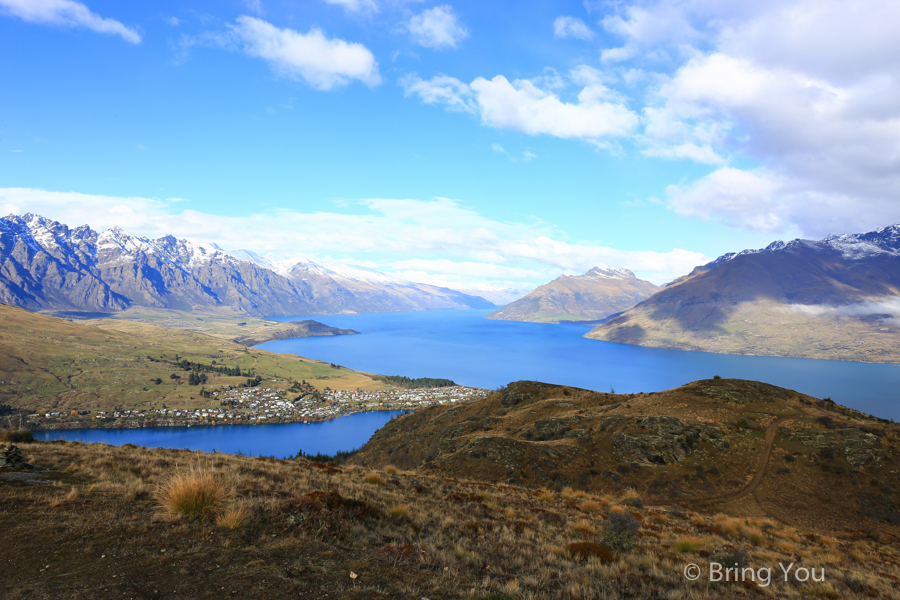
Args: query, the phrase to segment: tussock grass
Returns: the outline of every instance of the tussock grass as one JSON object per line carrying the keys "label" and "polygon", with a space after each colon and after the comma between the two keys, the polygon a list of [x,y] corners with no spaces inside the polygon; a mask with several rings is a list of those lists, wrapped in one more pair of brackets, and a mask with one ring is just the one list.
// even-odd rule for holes
{"label": "tussock grass", "polygon": [[684,553],[696,552],[704,546],[703,541],[699,538],[695,536],[680,538],[675,542],[674,547],[677,551]]}
{"label": "tussock grass", "polygon": [[370,472],[365,476],[364,480],[368,483],[374,485],[381,486],[385,486],[386,482],[385,478],[379,474],[374,472]]}
{"label": "tussock grass", "polygon": [[222,528],[233,531],[244,527],[249,521],[251,517],[250,511],[244,506],[240,506],[227,509],[216,516],[216,525]]}
{"label": "tussock grass", "polygon": [[192,518],[202,518],[216,510],[229,495],[222,481],[211,472],[194,468],[187,472],[177,473],[168,479],[161,487],[158,492],[159,501],[163,508],[173,516]]}

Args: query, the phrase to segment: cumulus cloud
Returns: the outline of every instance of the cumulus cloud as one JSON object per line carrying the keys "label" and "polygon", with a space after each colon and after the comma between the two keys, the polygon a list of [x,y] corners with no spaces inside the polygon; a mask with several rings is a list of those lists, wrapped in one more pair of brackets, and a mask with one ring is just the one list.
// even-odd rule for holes
{"label": "cumulus cloud", "polygon": [[459,22],[450,5],[442,5],[428,9],[417,15],[412,16],[406,24],[407,29],[411,35],[414,42],[424,47],[438,49],[456,48],[459,42],[468,36],[468,30]]}
{"label": "cumulus cloud", "polygon": [[378,12],[379,8],[377,2],[374,0],[324,0],[327,4],[339,6],[348,14],[361,14]]}
{"label": "cumulus cloud", "polygon": [[141,44],[141,35],[134,29],[126,26],[120,22],[113,19],[103,17],[91,11],[85,4],[71,0],[0,0],[0,13],[5,13],[22,19],[28,22],[66,27],[81,27],[100,33],[119,36],[126,41],[133,44]]}
{"label": "cumulus cloud", "polygon": [[[862,231],[900,220],[900,144],[900,88],[895,84],[900,76],[900,39],[892,25],[900,20],[900,4],[892,0],[862,0],[850,3],[833,0],[762,0],[754,2],[691,0],[653,0],[614,7],[599,21],[608,34],[619,37],[622,43],[602,49],[602,62],[618,65],[624,82],[642,98],[641,125],[633,137],[647,156],[691,161],[716,167],[709,176],[671,188],[670,206],[681,213],[721,220],[737,227],[774,232],[792,228],[811,238],[838,231]],[[749,188],[726,193],[720,185],[726,177]],[[741,174],[737,163],[765,166]]]}
{"label": "cumulus cloud", "polygon": [[287,28],[279,28],[261,19],[242,15],[230,29],[234,38],[248,55],[264,59],[281,75],[302,80],[318,90],[328,90],[349,84],[352,80],[358,80],[369,86],[374,86],[381,82],[378,65],[371,51],[361,44],[328,37],[319,29],[314,27],[306,34]]}
{"label": "cumulus cloud", "polygon": [[554,32],[554,36],[560,38],[566,38],[571,37],[587,41],[592,39],[594,35],[593,31],[579,18],[568,16],[560,16],[555,19],[553,26]]}
{"label": "cumulus cloud", "polygon": [[776,195],[780,186],[767,175],[754,173],[730,167],[723,167],[688,185],[669,185],[666,191],[670,207],[679,214],[707,219],[714,216],[733,224],[760,231],[774,232],[784,230],[784,217],[776,203]]}
{"label": "cumulus cloud", "polygon": [[[493,128],[521,131],[530,135],[549,135],[561,138],[574,138],[597,142],[605,138],[628,135],[637,125],[639,117],[621,101],[618,96],[583,69],[574,69],[569,75],[569,79],[582,85],[574,102],[565,101],[553,90],[537,85],[545,81],[518,79],[511,82],[500,74],[489,80],[480,76],[468,84],[454,78],[442,75],[424,81],[413,74],[401,80],[407,95],[416,95],[425,103],[443,104],[453,110],[461,110],[479,114],[483,124]],[[552,84],[556,78],[550,78]]]}
{"label": "cumulus cloud", "polygon": [[157,237],[168,234],[266,254],[344,259],[357,263],[365,260],[382,270],[406,274],[417,273],[420,281],[436,278],[470,287],[478,285],[534,287],[563,273],[583,273],[594,266],[625,267],[660,284],[710,260],[702,254],[681,249],[662,252],[621,250],[586,241],[574,242],[559,239],[559,234],[542,223],[497,222],[454,200],[442,198],[425,201],[410,199],[366,199],[353,204],[346,212],[328,211],[301,212],[282,208],[240,216],[225,216],[196,211],[182,200],[88,195],[72,192],[53,192],[28,188],[0,188],[0,212],[18,214],[33,212],[75,226],[88,223],[97,230],[117,225],[134,234]]}

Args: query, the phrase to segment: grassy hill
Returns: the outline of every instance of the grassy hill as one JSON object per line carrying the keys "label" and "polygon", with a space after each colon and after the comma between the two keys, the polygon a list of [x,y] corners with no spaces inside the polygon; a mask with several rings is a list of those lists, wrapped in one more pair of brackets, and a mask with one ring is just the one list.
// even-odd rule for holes
{"label": "grassy hill", "polygon": [[517,382],[479,402],[455,407],[443,406],[426,409],[395,419],[378,431],[353,461],[371,469],[390,464],[443,477],[561,489],[571,487],[595,494],[621,494],[632,491],[649,504],[732,511],[741,516],[778,519],[782,523],[846,537],[883,537],[896,540],[900,534],[900,445],[900,426],[846,408],[786,389],[751,381],[712,379],[657,393],[614,395],[534,382]]}
{"label": "grassy hill", "polygon": [[[191,407],[208,405],[209,401],[199,397],[200,386],[187,385],[187,374],[173,364],[181,359],[202,363],[238,367],[244,372],[252,371],[264,379],[266,387],[288,388],[288,380],[306,380],[319,388],[372,390],[385,388],[385,383],[369,375],[347,369],[334,369],[329,364],[292,355],[266,352],[202,333],[132,321],[105,319],[70,321],[30,312],[0,303],[0,403],[33,411],[41,409],[72,410],[108,410],[117,406],[127,409],[146,409],[164,404]],[[228,376],[210,372],[207,388],[246,382],[246,377]]]}
{"label": "grassy hill", "polygon": [[[900,554],[895,546],[856,536],[833,536],[817,528],[796,526],[747,512],[743,505],[689,508],[650,502],[635,491],[602,493],[565,487],[559,490],[499,483],[478,472],[476,481],[437,471],[400,471],[390,466],[378,469],[184,451],[58,442],[21,444],[26,460],[46,469],[32,472],[0,469],[0,493],[5,500],[0,520],[6,549],[0,595],[10,600],[63,597],[78,600],[117,598],[178,599],[264,598],[273,600],[302,598],[520,600],[663,598],[891,598],[900,575]],[[743,572],[743,580],[710,582],[712,564],[737,565],[763,577],[770,568],[768,586]],[[806,581],[783,577],[780,565],[806,569]],[[217,501],[191,509],[187,501],[202,491]],[[690,582],[683,574],[690,563],[700,567],[701,578]],[[867,482],[860,482],[860,491],[873,489]],[[821,581],[808,578],[810,568]]]}

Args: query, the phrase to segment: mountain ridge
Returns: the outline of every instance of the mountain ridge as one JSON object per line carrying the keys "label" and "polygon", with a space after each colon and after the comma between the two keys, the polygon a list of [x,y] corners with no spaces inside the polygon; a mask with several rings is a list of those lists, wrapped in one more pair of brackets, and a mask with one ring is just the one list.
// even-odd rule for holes
{"label": "mountain ridge", "polygon": [[412,282],[362,267],[329,268],[304,259],[294,259],[289,268],[247,251],[226,252],[216,245],[195,242],[166,235],[155,240],[130,234],[116,226],[99,233],[85,225],[75,228],[28,212],[22,216],[10,215],[0,220],[0,301],[32,310],[76,310],[116,312],[132,306],[187,310],[229,307],[254,315],[289,315],[428,310],[493,307],[486,299],[447,288]]}

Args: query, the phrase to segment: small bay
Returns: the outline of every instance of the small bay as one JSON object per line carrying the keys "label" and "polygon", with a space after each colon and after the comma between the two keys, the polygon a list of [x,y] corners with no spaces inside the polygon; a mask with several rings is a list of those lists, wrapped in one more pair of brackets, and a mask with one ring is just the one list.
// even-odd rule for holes
{"label": "small bay", "polygon": [[607,392],[629,393],[658,391],[673,388],[695,380],[718,376],[762,381],[833,401],[884,418],[900,420],[900,367],[890,364],[793,358],[732,355],[657,349],[592,340],[583,337],[593,326],[572,324],[546,324],[488,320],[483,317],[489,310],[436,311],[280,318],[284,321],[312,318],[331,326],[358,330],[362,335],[300,338],[269,342],[257,347],[276,352],[288,352],[374,373],[420,377],[447,377],[462,385],[492,389],[517,380],[535,380]]}
{"label": "small bay", "polygon": [[132,444],[140,446],[200,450],[207,452],[240,453],[252,456],[269,456],[284,458],[295,455],[301,450],[306,454],[332,454],[359,448],[381,427],[392,418],[407,411],[370,411],[346,416],[322,422],[254,425],[233,425],[123,429],[97,429],[43,430],[34,432],[35,439],[77,441],[115,445]]}

